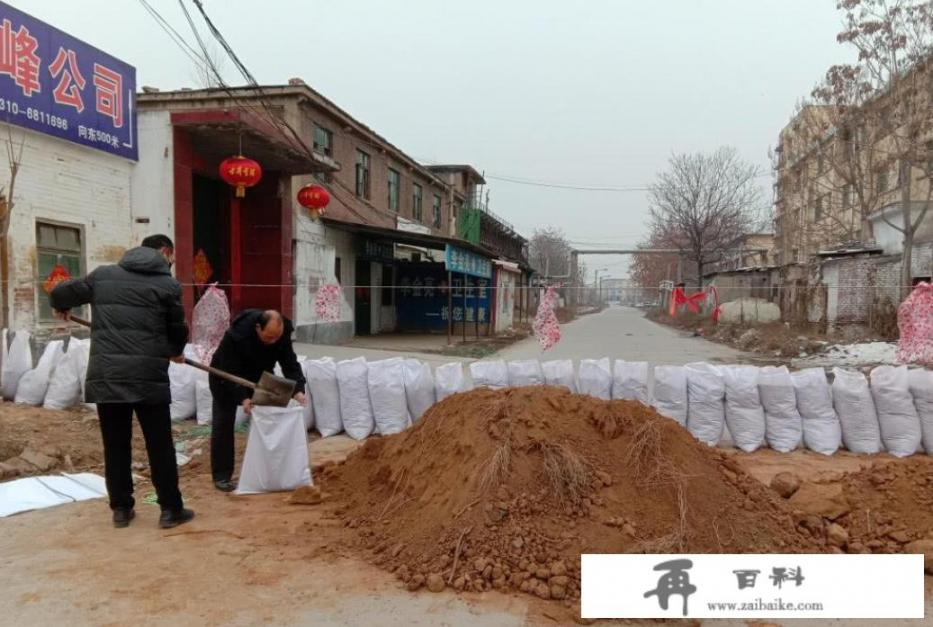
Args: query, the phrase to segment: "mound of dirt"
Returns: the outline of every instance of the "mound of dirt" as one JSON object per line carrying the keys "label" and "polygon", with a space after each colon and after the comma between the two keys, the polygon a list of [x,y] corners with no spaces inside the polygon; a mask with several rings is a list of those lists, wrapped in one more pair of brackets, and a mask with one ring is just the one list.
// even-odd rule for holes
{"label": "mound of dirt", "polygon": [[495,391],[479,390],[450,397],[430,410],[412,429],[391,437],[370,439],[342,464],[326,469],[323,479],[339,505],[336,512],[357,534],[359,546],[374,563],[392,571],[413,590],[426,586],[433,592],[451,586],[458,590],[512,589],[571,603],[579,597],[579,555],[588,552],[802,552],[819,550],[819,542],[796,528],[789,505],[722,454],[698,443],[686,430],[638,402],[603,401],[548,386]]}
{"label": "mound of dirt", "polygon": [[912,542],[933,539],[933,460],[925,456],[917,456],[903,461],[876,463],[857,472],[845,475],[840,482],[843,494],[850,507],[850,512],[834,521],[846,531],[847,539],[844,548],[849,552],[897,553],[908,552],[907,547]]}

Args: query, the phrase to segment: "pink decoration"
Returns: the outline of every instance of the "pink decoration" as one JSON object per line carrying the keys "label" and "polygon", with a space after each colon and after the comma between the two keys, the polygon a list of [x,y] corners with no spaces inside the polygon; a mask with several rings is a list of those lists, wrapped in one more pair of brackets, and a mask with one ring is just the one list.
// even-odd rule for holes
{"label": "pink decoration", "polygon": [[916,286],[912,292],[899,307],[897,315],[900,338],[897,347],[897,360],[903,364],[913,363],[927,365],[933,365],[933,284],[922,282]]}
{"label": "pink decoration", "polygon": [[548,287],[546,290],[537,310],[533,324],[533,328],[534,334],[544,352],[545,352],[561,340],[561,332],[558,320],[555,311],[558,303],[558,299],[556,291],[554,287]]}
{"label": "pink decoration", "polygon": [[198,360],[203,363],[209,363],[230,324],[230,311],[228,301],[225,293],[216,287],[216,283],[209,286],[193,309],[192,320],[193,324],[192,341]]}
{"label": "pink decoration", "polygon": [[324,321],[329,322],[335,322],[339,320],[340,316],[341,291],[339,285],[335,284],[328,284],[320,287],[317,291],[315,309],[317,316]]}

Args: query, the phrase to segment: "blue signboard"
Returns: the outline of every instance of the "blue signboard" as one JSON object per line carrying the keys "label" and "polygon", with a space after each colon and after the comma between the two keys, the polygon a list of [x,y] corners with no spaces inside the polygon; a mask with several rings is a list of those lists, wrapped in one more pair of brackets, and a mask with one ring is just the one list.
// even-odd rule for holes
{"label": "blue signboard", "polygon": [[0,1],[0,120],[137,161],[135,97],[136,83],[135,68],[59,30]]}
{"label": "blue signboard", "polygon": [[438,264],[400,264],[398,268],[399,286],[396,309],[399,329],[404,330],[441,331],[448,328],[448,321],[485,324],[491,322],[491,281],[480,278],[466,278],[466,298],[464,302],[464,276],[454,276],[452,295],[445,269]]}
{"label": "blue signboard", "polygon": [[445,266],[447,271],[462,274],[488,279],[492,278],[492,266],[491,261],[480,255],[448,244],[445,249]]}

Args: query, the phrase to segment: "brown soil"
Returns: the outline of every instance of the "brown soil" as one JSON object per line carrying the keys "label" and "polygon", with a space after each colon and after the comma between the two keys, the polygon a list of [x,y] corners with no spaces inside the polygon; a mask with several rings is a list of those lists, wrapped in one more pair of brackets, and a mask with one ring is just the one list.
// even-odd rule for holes
{"label": "brown soil", "polygon": [[602,401],[556,388],[528,388],[497,391],[479,390],[449,398],[431,410],[415,427],[397,436],[369,440],[342,465],[329,468],[323,477],[328,490],[341,503],[336,512],[357,534],[357,544],[374,563],[392,571],[413,590],[441,578],[458,590],[513,589],[570,602],[579,595],[579,554],[587,552],[787,552],[819,550],[816,541],[797,530],[786,502],[747,474],[730,457],[697,443],[686,430],[637,402]]}
{"label": "brown soil", "polygon": [[877,463],[841,478],[843,492],[847,501],[851,506],[851,512],[835,521],[848,530],[850,546],[883,553],[903,552],[903,547],[911,541],[933,537],[933,461],[927,456],[918,456],[899,463]]}

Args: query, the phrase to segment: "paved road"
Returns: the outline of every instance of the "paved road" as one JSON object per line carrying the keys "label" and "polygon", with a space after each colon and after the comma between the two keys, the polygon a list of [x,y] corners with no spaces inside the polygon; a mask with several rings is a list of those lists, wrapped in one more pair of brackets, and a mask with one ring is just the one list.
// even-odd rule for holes
{"label": "paved road", "polygon": [[625,307],[612,307],[600,313],[584,316],[571,323],[562,326],[562,340],[550,350],[543,354],[533,337],[500,351],[499,356],[504,359],[572,359],[609,357],[635,361],[647,361],[660,364],[682,364],[694,361],[709,361],[723,363],[734,363],[748,361],[750,356],[727,346],[691,336],[686,333],[655,323],[645,318],[642,310]]}

